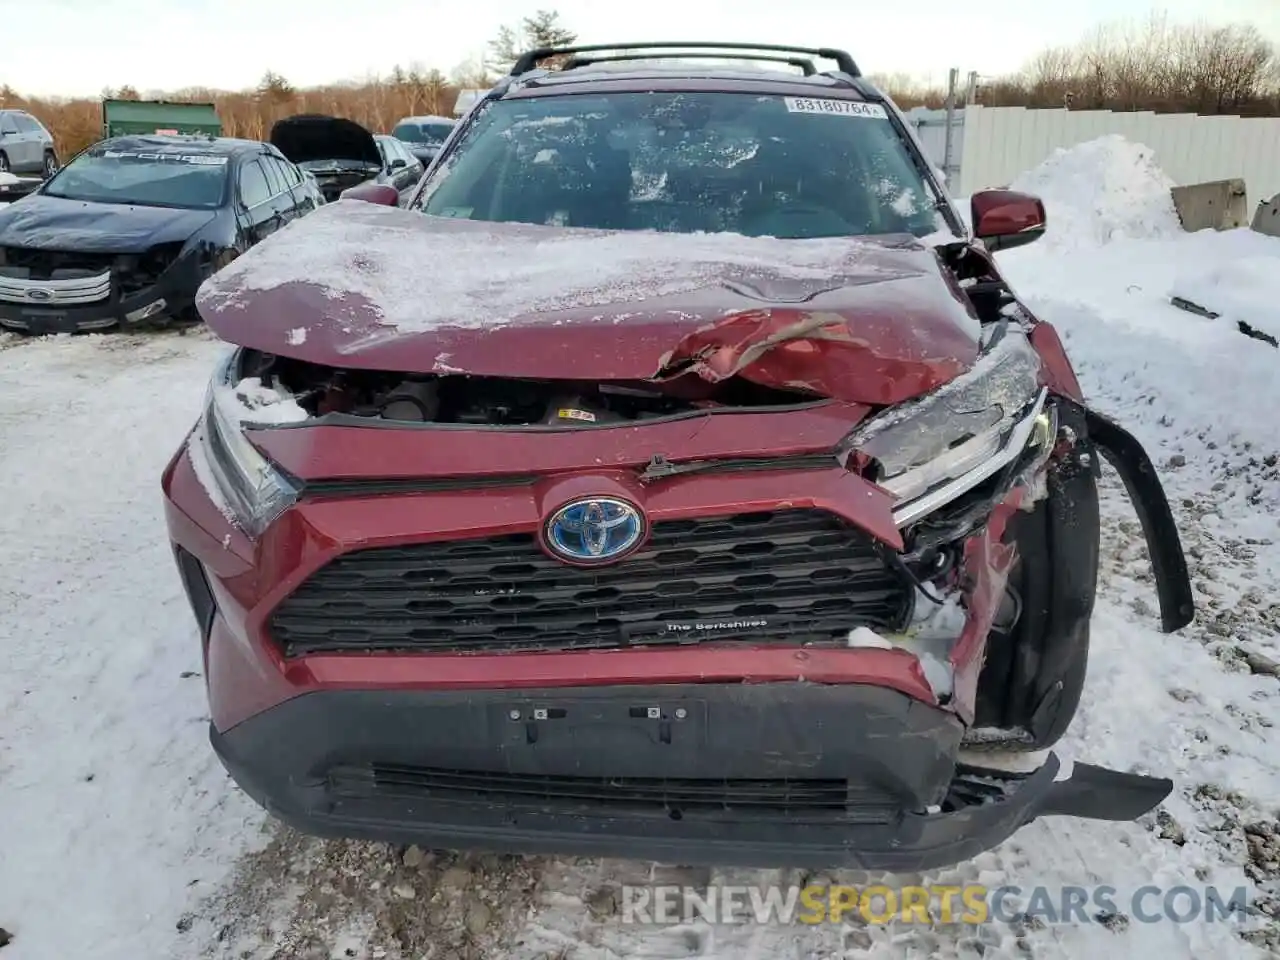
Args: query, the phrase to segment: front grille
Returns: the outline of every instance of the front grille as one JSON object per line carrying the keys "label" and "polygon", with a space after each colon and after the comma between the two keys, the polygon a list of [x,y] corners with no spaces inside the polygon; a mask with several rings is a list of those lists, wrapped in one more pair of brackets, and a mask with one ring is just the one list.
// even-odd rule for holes
{"label": "front grille", "polygon": [[117,260],[117,254],[74,251],[65,251],[9,246],[0,248],[0,275],[17,280],[71,280],[97,276],[109,271]]}
{"label": "front grille", "polygon": [[[572,568],[545,555],[530,534],[362,550],[343,555],[315,573],[276,608],[268,627],[287,656],[350,651],[487,652],[586,650],[710,641],[844,643],[853,628],[898,629],[909,615],[913,592],[880,555],[870,538],[822,510],[791,510],[657,523],[645,548],[616,565],[591,569]],[[715,630],[668,630],[668,624],[692,625],[715,622]]]}
{"label": "front grille", "polygon": [[475,771],[383,764],[333,768],[328,775],[328,790],[335,798],[368,799],[415,799],[527,806],[548,812],[570,812],[602,807],[659,813],[678,819],[686,815],[727,813],[739,818],[833,818],[847,822],[890,823],[900,811],[900,803],[890,793],[861,782],[842,779],[742,779],[720,778],[690,779],[625,777],[588,777],[522,774],[493,771]]}
{"label": "front grille", "polygon": [[0,271],[0,300],[38,306],[56,307],[94,303],[107,299],[111,293],[111,273],[105,272],[96,276],[73,279],[43,280],[20,280],[9,278]]}

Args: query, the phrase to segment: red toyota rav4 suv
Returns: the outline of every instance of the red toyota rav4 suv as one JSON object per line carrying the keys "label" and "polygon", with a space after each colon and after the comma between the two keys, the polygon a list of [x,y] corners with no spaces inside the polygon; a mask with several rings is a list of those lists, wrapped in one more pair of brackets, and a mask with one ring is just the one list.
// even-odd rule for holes
{"label": "red toyota rav4 suv", "polygon": [[[169,530],[203,642],[214,747],[238,784],[274,814],[308,832],[456,848],[603,854],[667,861],[914,869],[963,860],[1045,814],[1132,820],[1169,793],[1171,782],[1077,764],[1067,780],[1049,751],[1075,713],[1085,675],[1099,551],[1098,456],[1111,460],[1129,486],[1147,535],[1166,631],[1188,623],[1193,605],[1177,531],[1151,463],[1129,434],[1087,408],[1054,328],[1032,316],[1002,279],[990,252],[1036,240],[1046,225],[1039,200],[999,190],[974,195],[967,229],[898,111],[841,51],[708,44],[609,54],[600,47],[532,51],[458,126],[407,208],[394,208],[394,190],[372,184],[280,231],[206,282],[198,306],[211,329],[235,346],[214,374],[205,412],[163,475]],[[1034,772],[1006,773],[982,759],[994,750],[1044,751]]]}

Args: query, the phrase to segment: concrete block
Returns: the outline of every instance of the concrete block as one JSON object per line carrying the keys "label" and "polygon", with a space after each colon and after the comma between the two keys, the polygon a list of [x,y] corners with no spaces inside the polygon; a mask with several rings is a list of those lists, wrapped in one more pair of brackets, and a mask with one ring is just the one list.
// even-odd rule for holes
{"label": "concrete block", "polygon": [[1280,193],[1260,203],[1254,215],[1251,225],[1251,229],[1257,232],[1274,237],[1280,237]]}
{"label": "concrete block", "polygon": [[1242,178],[1229,179],[1175,187],[1171,191],[1176,210],[1185,230],[1193,232],[1205,229],[1224,230],[1245,226],[1248,218],[1246,185]]}

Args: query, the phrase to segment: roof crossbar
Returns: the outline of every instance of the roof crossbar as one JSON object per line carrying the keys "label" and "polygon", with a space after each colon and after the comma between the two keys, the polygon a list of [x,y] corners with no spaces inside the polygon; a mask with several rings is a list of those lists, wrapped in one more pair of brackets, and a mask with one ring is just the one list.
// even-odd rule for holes
{"label": "roof crossbar", "polygon": [[[684,59],[727,59],[786,64],[801,70],[805,76],[811,76],[817,72],[812,60],[799,57],[790,57],[761,54],[730,54],[702,51],[672,55]],[[600,63],[656,59],[650,54],[636,53],[595,57],[585,56],[575,56],[562,65],[561,70],[576,69]]]}
{"label": "roof crossbar", "polygon": [[796,47],[783,45],[718,42],[645,42],[626,44],[603,44],[537,48],[521,53],[508,75],[515,77],[531,72],[541,61],[554,57],[575,57],[579,54],[611,51],[628,54],[637,51],[670,51],[666,53],[651,53],[644,59],[689,57],[689,52],[680,53],[675,51],[751,51],[779,53],[821,58],[835,61],[840,71],[853,78],[862,76],[859,68],[849,53],[839,49]]}

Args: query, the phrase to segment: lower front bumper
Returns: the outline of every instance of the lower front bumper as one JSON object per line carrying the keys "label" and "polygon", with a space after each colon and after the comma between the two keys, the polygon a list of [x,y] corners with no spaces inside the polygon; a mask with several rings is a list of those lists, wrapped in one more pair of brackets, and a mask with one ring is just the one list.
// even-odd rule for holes
{"label": "lower front bumper", "polygon": [[123,301],[112,300],[94,304],[70,305],[59,308],[28,306],[4,302],[0,304],[0,328],[39,335],[96,331],[142,323],[154,323],[158,318],[178,316],[193,303],[192,295],[183,298],[141,297]]}
{"label": "lower front bumper", "polygon": [[954,766],[961,728],[951,715],[891,690],[867,685],[826,686],[793,684],[691,685],[471,692],[333,691],[302,695],[210,738],[220,758],[239,785],[271,813],[306,833],[445,848],[540,854],[607,856],[689,864],[917,871],[961,862],[1003,841],[1037,816],[1059,814],[1128,821],[1159,804],[1173,784],[1077,764],[1074,778],[1055,783],[1056,758],[1027,778]]}

